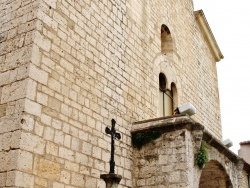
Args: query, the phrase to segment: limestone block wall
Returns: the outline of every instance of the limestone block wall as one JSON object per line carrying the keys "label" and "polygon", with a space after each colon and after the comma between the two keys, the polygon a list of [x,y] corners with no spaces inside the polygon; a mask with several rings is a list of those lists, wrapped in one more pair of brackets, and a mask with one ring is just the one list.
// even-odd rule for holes
{"label": "limestone block wall", "polygon": [[240,178],[241,181],[239,182],[241,182],[239,187],[242,188],[248,188],[249,186],[249,176],[247,172],[245,170],[240,176],[241,180]]}
{"label": "limestone block wall", "polygon": [[[108,171],[109,149],[110,138],[104,132],[106,126],[110,126],[112,117],[116,120],[118,130],[122,135],[122,140],[116,143],[116,172],[123,176],[120,187],[132,187],[132,170],[133,160],[130,131],[132,122],[157,117],[158,107],[158,75],[170,62],[175,72],[179,97],[179,104],[186,102],[192,102],[199,112],[193,117],[204,124],[217,138],[221,138],[219,103],[215,62],[195,22],[192,1],[173,0],[169,1],[131,1],[125,0],[113,1],[38,0],[10,0],[1,1],[0,62],[0,186],[13,187],[63,187],[67,188],[86,187],[104,187],[104,182],[99,178],[100,174]],[[162,23],[170,28],[174,42],[174,53],[169,56],[161,54],[160,31]],[[158,59],[163,59],[159,67]]]}

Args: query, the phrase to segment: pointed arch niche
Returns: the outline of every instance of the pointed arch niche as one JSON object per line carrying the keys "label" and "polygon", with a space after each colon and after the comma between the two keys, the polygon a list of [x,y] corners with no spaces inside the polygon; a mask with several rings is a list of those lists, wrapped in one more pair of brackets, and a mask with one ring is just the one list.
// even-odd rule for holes
{"label": "pointed arch niche", "polygon": [[170,30],[169,29],[165,24],[162,24],[161,27],[161,53],[165,54],[168,53],[172,53],[173,51],[173,41]]}

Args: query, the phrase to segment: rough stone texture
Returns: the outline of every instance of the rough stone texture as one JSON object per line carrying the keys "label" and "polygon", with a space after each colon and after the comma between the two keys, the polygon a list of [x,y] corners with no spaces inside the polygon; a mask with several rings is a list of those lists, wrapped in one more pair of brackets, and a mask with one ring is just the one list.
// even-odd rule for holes
{"label": "rough stone texture", "polygon": [[242,188],[248,188],[249,186],[249,168],[248,170],[248,174],[247,171],[245,171],[241,174],[240,174],[239,178],[241,183],[240,186]]}
{"label": "rough stone texture", "polygon": [[[243,169],[243,161],[233,153],[226,148],[220,141],[211,139],[207,140],[207,133],[203,126],[194,122],[187,117],[180,116],[166,119],[154,119],[150,121],[138,122],[133,125],[132,134],[148,131],[156,130],[162,132],[162,136],[159,138],[145,145],[139,150],[134,150],[134,177],[133,183],[134,187],[152,188],[155,187],[183,187],[188,188],[199,187],[203,188],[204,187],[222,188],[237,187],[247,188],[246,177],[245,171]],[[202,169],[199,168],[195,161],[202,139],[207,143],[207,151],[209,160]],[[227,152],[223,150],[228,150]]]}
{"label": "rough stone texture", "polygon": [[[149,1],[105,0],[101,1],[49,0],[9,0],[0,2],[0,149],[1,162],[0,175],[0,186],[7,187],[63,187],[67,188],[86,187],[91,188],[104,187],[105,183],[99,178],[100,174],[108,172],[109,148],[110,139],[105,133],[105,127],[109,125],[112,118],[116,119],[118,131],[122,133],[122,140],[116,143],[116,172],[124,177],[120,183],[119,187],[132,187],[133,150],[131,146],[131,126],[132,122],[158,117],[158,76],[160,72],[165,73],[169,82],[168,88],[173,81],[177,88],[178,105],[189,101],[198,109],[194,119],[202,124],[218,139],[222,139],[220,120],[219,98],[217,82],[216,65],[207,45],[195,21],[192,0]],[[173,54],[161,54],[161,27],[163,23],[170,28],[174,46]],[[178,170],[169,177],[169,181],[175,183],[183,176],[182,170]],[[152,183],[163,180],[150,179],[146,180]],[[8,159],[13,153],[17,152],[16,158]],[[181,153],[180,157],[183,161],[188,157]],[[144,180],[140,180],[138,184],[145,184]],[[27,157],[27,161],[19,157]],[[168,171],[168,166],[163,170]]]}

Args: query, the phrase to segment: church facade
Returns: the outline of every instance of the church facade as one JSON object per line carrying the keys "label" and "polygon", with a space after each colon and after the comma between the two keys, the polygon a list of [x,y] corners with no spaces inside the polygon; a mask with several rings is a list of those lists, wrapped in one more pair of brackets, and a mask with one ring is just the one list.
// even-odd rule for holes
{"label": "church facade", "polygon": [[[192,0],[154,0],[112,0],[94,1],[58,0],[8,0],[0,2],[0,21],[1,25],[0,36],[0,187],[37,188],[78,188],[82,187],[95,188],[105,187],[105,183],[99,176],[109,172],[110,148],[110,136],[105,133],[106,127],[111,127],[111,119],[115,119],[117,132],[121,133],[121,139],[115,141],[115,173],[123,176],[118,186],[122,188],[142,187],[146,188],[161,187],[184,187],[188,188],[199,187],[233,187],[248,188],[249,165],[222,145],[222,135],[216,62],[220,61],[223,57],[202,10],[194,11]],[[191,116],[174,111],[184,104],[192,104],[197,112]],[[137,148],[138,136],[151,137],[156,133],[158,137]],[[199,167],[198,156],[203,151],[204,163]]]}

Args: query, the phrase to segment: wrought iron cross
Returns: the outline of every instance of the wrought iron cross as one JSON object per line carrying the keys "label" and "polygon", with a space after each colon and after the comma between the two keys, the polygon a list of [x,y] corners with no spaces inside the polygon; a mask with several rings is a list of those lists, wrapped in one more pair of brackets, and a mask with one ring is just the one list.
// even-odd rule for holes
{"label": "wrought iron cross", "polygon": [[121,138],[121,134],[116,132],[115,128],[115,124],[116,122],[113,118],[111,121],[112,125],[111,129],[107,127],[106,127],[105,131],[106,133],[111,135],[111,151],[110,166],[110,172],[108,173],[114,173],[115,164],[114,157],[114,149],[115,151],[114,139],[116,139],[120,140]]}

